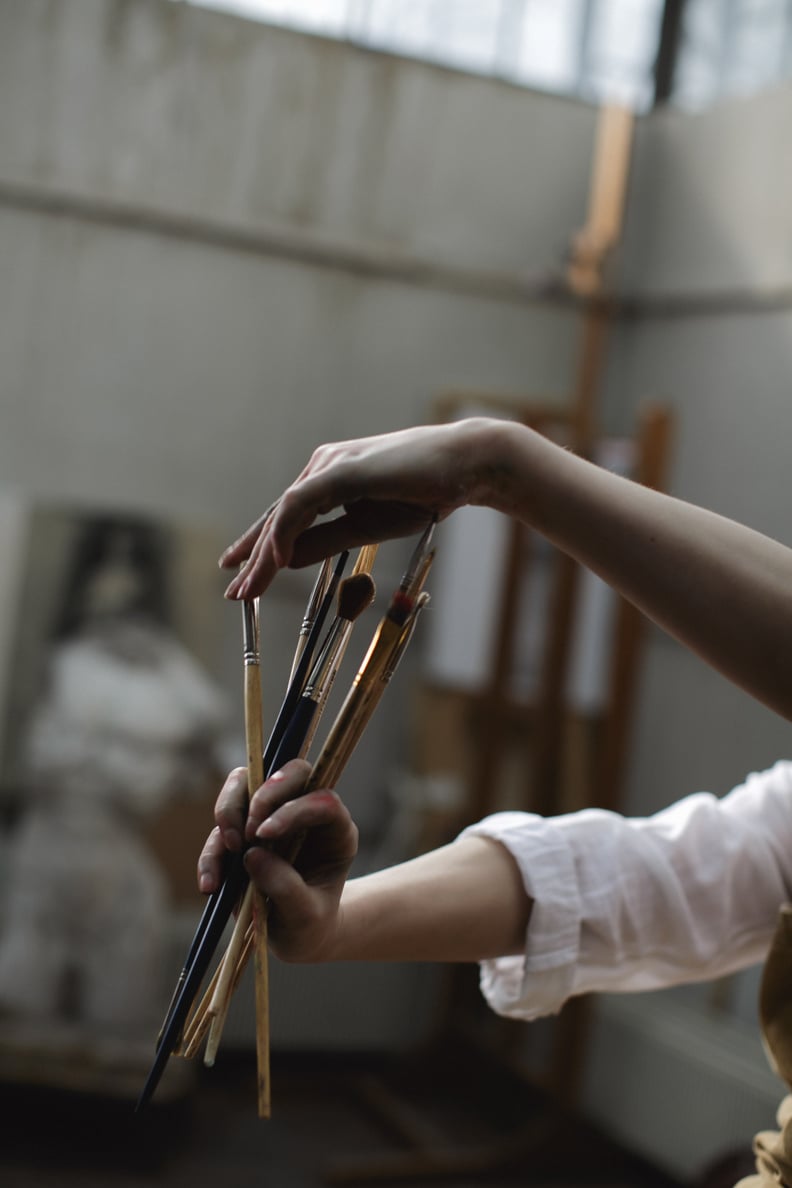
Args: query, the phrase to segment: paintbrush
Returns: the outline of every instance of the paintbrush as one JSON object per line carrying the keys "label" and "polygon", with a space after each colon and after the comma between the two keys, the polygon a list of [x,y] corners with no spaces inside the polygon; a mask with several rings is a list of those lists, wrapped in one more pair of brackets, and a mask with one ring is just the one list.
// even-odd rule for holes
{"label": "paintbrush", "polygon": [[[227,857],[223,884],[207,901],[191,943],[157,1039],[154,1062],[136,1105],[136,1111],[141,1111],[151,1098],[161,1078],[170,1055],[180,1048],[185,1021],[208,970],[227,923],[248,883],[241,854],[231,854]],[[349,554],[347,549],[339,556],[314,621],[267,744],[263,759],[264,772],[273,771],[272,762],[301,694],[317,644]]]}
{"label": "paintbrush", "polygon": [[301,655],[296,667],[294,677],[290,682],[264,753],[264,771],[267,776],[274,770],[273,761],[280,745],[285,731],[288,727],[305,685],[317,645],[350,552],[346,550],[339,555],[329,583],[322,598],[319,610],[310,629],[305,646],[301,650]]}
{"label": "paintbrush", "polygon": [[350,733],[362,731],[361,720],[365,723],[370,716],[369,703],[376,703],[379,686],[399,652],[400,642],[415,610],[419,582],[425,579],[432,557],[429,547],[436,521],[432,520],[423,534],[413,553],[407,570],[392,597],[385,615],[379,625],[323,748],[321,765],[317,760],[319,782],[312,787],[333,786],[321,780],[326,779],[332,757],[337,750],[342,754]]}
{"label": "paintbrush", "polygon": [[[354,622],[373,600],[376,590],[370,574],[361,572],[341,581],[338,593],[338,609],[314,666],[270,764],[270,774],[292,759],[306,753],[344,654]],[[220,974],[208,1010],[213,1017],[221,1018],[227,1005],[230,983],[239,958],[252,911],[252,897],[249,887],[239,911]],[[213,1065],[222,1026],[213,1023],[204,1059],[205,1065]],[[326,583],[322,585],[326,594]]]}
{"label": "paintbrush", "polygon": [[[340,582],[337,612],[307,683],[271,765],[274,772],[291,759],[305,754],[308,750],[338,671],[355,621],[372,602],[377,590],[369,573],[359,572]],[[232,983],[240,960],[254,908],[253,890],[249,885],[237,916],[234,929],[222,963],[222,968],[207,1009],[212,1019],[203,1063],[210,1068],[214,1063],[230,999]]]}
{"label": "paintbrush", "polygon": [[[147,1103],[162,1076],[169,1057],[180,1045],[184,1020],[205,976],[217,945],[247,880],[240,854],[232,854],[226,858],[226,875],[220,890],[213,895],[203,914],[178,980],[165,1021],[160,1031],[154,1063],[136,1107],[138,1111]],[[245,722],[248,757],[249,783],[251,776],[251,767],[262,764],[261,706],[257,616],[255,605],[245,602],[243,606],[243,650],[245,674]],[[258,705],[258,728],[255,728],[255,705]]]}
{"label": "paintbrush", "polygon": [[[308,675],[312,658],[349,554],[346,550],[339,556],[334,570],[331,558],[323,564],[303,619],[300,633],[301,641],[298,645],[299,655],[295,657],[288,689],[269,739],[264,755],[264,768],[268,771],[301,693]],[[181,1013],[185,1018],[191,1004],[184,1005],[183,988],[190,969],[200,949],[203,937],[217,909],[221,893],[220,889],[208,898],[191,943],[157,1039],[156,1049],[162,1044],[165,1032],[170,1025],[177,1002],[181,1003]],[[177,1034],[174,1051],[181,1040]],[[319,601],[318,610],[314,604],[318,597]],[[271,515],[276,505],[266,514]]]}
{"label": "paintbrush", "polygon": [[181,989],[174,995],[174,1002],[162,1030],[152,1067],[136,1105],[137,1113],[148,1103],[161,1078],[171,1054],[178,1045],[185,1018],[205,976],[228,921],[248,880],[240,854],[231,854],[228,859],[225,879],[202,923],[201,934],[191,946],[192,959],[180,976]]}
{"label": "paintbrush", "polygon": [[[243,602],[244,714],[249,797],[264,781],[263,735],[258,599],[253,602]],[[270,1077],[267,919],[266,902],[261,894],[249,883],[252,892],[253,944],[256,976],[255,983],[255,1033],[257,1062],[258,1112],[260,1117],[270,1117]]]}
{"label": "paintbrush", "polygon": [[[370,573],[363,571],[363,565],[372,563],[373,555],[370,545],[367,555],[362,549],[354,573],[339,584],[337,613],[290,721],[284,732],[277,752],[271,764],[271,770],[277,770],[290,759],[305,754],[308,750],[345,652],[354,622],[375,598],[376,588]],[[253,889],[249,884],[239,910],[232,935],[222,961],[207,1008],[208,1020],[200,1025],[201,1035],[205,1034],[207,1022],[210,1028],[203,1063],[210,1068],[214,1063],[226,1017],[235,977],[246,942],[255,904]],[[310,600],[300,633],[302,640],[306,637],[306,624],[311,625],[316,617],[315,604],[319,595],[324,596],[329,587],[324,575],[327,567],[323,566]]]}
{"label": "paintbrush", "polygon": [[[419,541],[406,572],[377,631],[345,702],[326,740],[306,786],[306,792],[334,784],[411,638],[418,612],[429,598],[420,591],[434,556],[427,550],[436,521],[432,521]],[[204,914],[209,918],[200,945],[196,940],[191,948],[197,950],[163,1031],[154,1064],[136,1108],[140,1109],[150,1098],[162,1074],[166,1062],[177,1041],[183,1021],[193,1001],[219,938],[217,931],[219,919],[221,932],[247,881],[241,855],[232,853],[228,858],[229,870],[222,886],[215,895],[216,903],[208,904]],[[272,754],[287,726],[286,700],[296,706],[302,685],[294,676],[266,750]],[[207,1013],[200,1009],[193,1014],[185,1037],[187,1054],[192,1055],[200,1041]],[[243,948],[232,979],[231,993],[238,983],[252,943],[252,930],[249,926]],[[356,565],[356,573],[371,566],[377,546],[365,546]],[[326,612],[331,594],[326,592],[321,608]],[[336,582],[343,566],[344,555],[335,572]],[[295,858],[301,839],[294,843],[293,854]],[[206,1002],[212,990],[211,985],[203,998]],[[319,622],[311,629],[315,639]],[[299,665],[307,659],[304,653]]]}
{"label": "paintbrush", "polygon": [[376,592],[374,581],[368,573],[360,572],[344,580],[339,587],[337,612],[290,722],[283,735],[280,746],[273,761],[273,770],[278,770],[289,759],[306,753],[331,690],[346,649],[354,622],[373,602]]}
{"label": "paintbrush", "polygon": [[304,652],[313,625],[316,619],[323,598],[329,587],[332,575],[332,558],[327,558],[322,564],[308,601],[301,626],[298,635],[298,640],[292,665],[289,682],[294,680],[299,662]]}
{"label": "paintbrush", "polygon": [[371,573],[379,547],[377,543],[366,545],[361,547],[357,557],[352,571],[353,575],[363,572]]}
{"label": "paintbrush", "polygon": [[[401,595],[409,598],[413,604],[391,647],[381,643],[379,648],[373,647],[383,636],[381,623],[365,661],[358,672],[349,695],[326,740],[306,783],[304,793],[335,785],[341,774],[407,648],[414,631],[418,614],[429,601],[429,594],[421,591],[435,554],[425,550],[432,532],[427,529],[389,609],[393,611],[395,601],[401,613]],[[231,983],[231,994],[239,982],[250,953],[251,931],[248,914],[244,940],[239,947],[240,954]],[[205,1022],[192,1030],[190,1049],[184,1054],[192,1055],[200,1044],[206,1026]],[[387,650],[385,663],[376,667],[376,676],[368,672],[368,661],[372,654],[377,655],[380,649]],[[302,835],[293,840],[284,856],[290,862],[294,862],[304,839]]]}
{"label": "paintbrush", "polygon": [[317,761],[316,769],[310,777],[306,791],[316,790],[322,787],[335,787],[342,771],[349,760],[406,650],[414,631],[419,612],[429,603],[431,597],[425,591],[417,594],[414,608],[406,621],[385,665],[379,675],[367,681],[362,680],[355,695],[355,710],[343,718],[324,762]]}

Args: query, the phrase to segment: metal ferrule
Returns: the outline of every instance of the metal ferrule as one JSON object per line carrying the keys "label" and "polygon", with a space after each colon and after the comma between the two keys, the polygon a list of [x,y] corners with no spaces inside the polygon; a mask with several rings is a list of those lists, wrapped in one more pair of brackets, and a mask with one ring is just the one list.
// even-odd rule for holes
{"label": "metal ferrule", "polygon": [[421,537],[413,553],[406,571],[399,587],[401,591],[406,593],[413,588],[417,574],[421,568],[423,560],[429,548],[437,521],[437,517],[433,517]]}
{"label": "metal ferrule", "polygon": [[389,682],[402,658],[412,637],[419,612],[425,607],[430,600],[430,594],[424,591],[418,596],[414,610],[404,626],[400,637],[394,649],[387,667],[384,671],[381,678],[383,682]]}
{"label": "metal ferrule", "polygon": [[260,661],[258,634],[258,621],[255,601],[246,601],[242,603],[243,615],[243,661],[245,666],[258,665]]}

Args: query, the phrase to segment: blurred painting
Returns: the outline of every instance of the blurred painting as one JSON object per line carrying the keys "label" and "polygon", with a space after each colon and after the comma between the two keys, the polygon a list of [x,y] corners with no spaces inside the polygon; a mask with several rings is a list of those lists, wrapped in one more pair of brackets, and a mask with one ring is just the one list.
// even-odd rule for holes
{"label": "blurred painting", "polygon": [[216,675],[221,600],[214,558],[219,550],[211,533],[135,515],[27,505],[10,495],[0,509],[0,534],[7,564],[0,595],[0,706],[1,714],[0,791],[4,859],[0,891],[0,1054],[48,1044],[95,1060],[97,1051],[142,1045],[149,1056],[173,976],[172,911],[183,889],[170,857],[186,849],[191,870],[198,853],[188,839],[175,836],[174,821],[186,819],[185,806],[196,806],[197,833],[206,832],[228,742],[229,706]]}

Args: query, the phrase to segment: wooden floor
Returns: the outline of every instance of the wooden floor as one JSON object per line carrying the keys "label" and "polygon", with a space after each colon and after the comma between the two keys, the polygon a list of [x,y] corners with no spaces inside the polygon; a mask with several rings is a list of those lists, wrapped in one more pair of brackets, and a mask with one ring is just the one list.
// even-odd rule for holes
{"label": "wooden floor", "polygon": [[[135,1114],[132,1101],[33,1086],[1,1084],[0,1186],[11,1188],[317,1188],[330,1184],[401,1184],[424,1188],[434,1184],[462,1188],[490,1185],[548,1188],[682,1188],[579,1121],[556,1118],[534,1092],[496,1072],[445,1052],[412,1059],[274,1055],[272,1070],[273,1115],[267,1122],[256,1117],[254,1064],[248,1055],[227,1052],[212,1070],[199,1069],[189,1092],[172,1101],[154,1101],[143,1113]],[[426,1150],[434,1154],[435,1163],[427,1162]]]}

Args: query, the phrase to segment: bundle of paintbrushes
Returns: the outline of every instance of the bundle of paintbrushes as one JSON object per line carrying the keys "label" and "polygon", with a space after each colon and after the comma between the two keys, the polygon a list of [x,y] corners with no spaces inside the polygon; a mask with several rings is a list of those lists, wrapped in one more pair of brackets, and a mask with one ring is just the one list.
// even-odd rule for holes
{"label": "bundle of paintbrushes", "polygon": [[[270,1116],[269,1040],[269,999],[267,975],[267,902],[248,879],[241,853],[228,854],[222,887],[208,899],[191,944],[158,1038],[154,1061],[136,1108],[140,1110],[152,1097],[171,1055],[194,1057],[204,1044],[204,1064],[214,1064],[230,1001],[252,954],[254,962],[259,1117]],[[286,693],[265,748],[262,725],[258,601],[242,603],[245,719],[249,794],[291,758],[307,757],[347,647],[354,623],[374,600],[375,588],[371,573],[377,545],[361,548],[350,576],[343,578],[348,552],[322,564],[301,625]],[[410,640],[419,611],[429,599],[423,588],[433,557],[430,547],[433,522],[422,536],[378,626],[350,688],[314,762],[304,792],[335,787]],[[226,947],[204,989],[214,956],[233,914],[236,918]],[[326,622],[335,601],[337,610],[328,628]],[[293,862],[300,847],[297,843],[289,857]]]}

